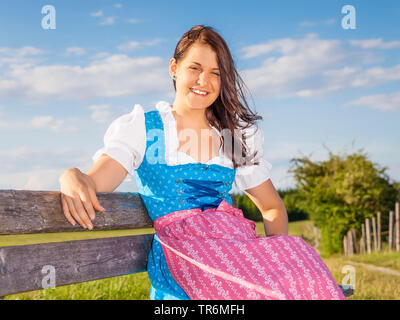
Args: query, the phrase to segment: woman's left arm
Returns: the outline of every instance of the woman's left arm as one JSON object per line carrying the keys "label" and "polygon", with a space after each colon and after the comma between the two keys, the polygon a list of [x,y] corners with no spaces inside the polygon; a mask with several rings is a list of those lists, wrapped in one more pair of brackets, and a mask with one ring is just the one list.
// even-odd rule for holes
{"label": "woman's left arm", "polygon": [[288,218],[285,206],[278,193],[272,183],[270,178],[261,184],[255,187],[250,189],[244,190],[245,194],[253,201],[262,214],[263,218],[265,232],[266,236],[271,236],[281,234],[288,235]]}

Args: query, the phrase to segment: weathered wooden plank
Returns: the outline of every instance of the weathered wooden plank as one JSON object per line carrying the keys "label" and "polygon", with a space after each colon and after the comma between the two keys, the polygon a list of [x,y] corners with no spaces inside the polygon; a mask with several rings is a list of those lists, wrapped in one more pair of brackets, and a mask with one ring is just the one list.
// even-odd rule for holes
{"label": "weathered wooden plank", "polygon": [[72,241],[0,248],[0,297],[15,293],[43,289],[49,282],[50,272],[54,271],[55,281],[55,286],[59,286],[88,281],[119,276],[134,273],[146,271],[147,257],[151,247],[151,242],[154,235],[148,234],[144,235],[109,238]]}
{"label": "weathered wooden plank", "polygon": [[[39,233],[62,232],[81,231],[85,230],[78,223],[74,226],[67,221],[62,211],[60,192],[56,191],[35,191],[13,190],[0,190],[0,235],[9,234],[20,234]],[[141,198],[138,193],[123,193],[119,192],[107,193],[97,193],[98,200],[106,210],[105,212],[96,212],[96,219],[92,222],[95,230],[111,230],[141,228],[152,227],[152,222],[148,215],[147,211]]]}
{"label": "weathered wooden plank", "polygon": [[[139,272],[146,271],[148,253],[151,247],[152,235],[133,236],[73,241],[64,242],[0,248],[0,297],[16,293],[42,289],[52,283],[49,279],[52,267],[54,271],[54,283],[55,287],[71,284],[118,276]],[[339,286],[346,297],[353,295],[353,289]],[[29,256],[29,263],[26,262]]]}
{"label": "weathered wooden plank", "polygon": [[[61,203],[60,192],[56,191],[36,191],[14,190],[0,190],[0,235],[42,233],[82,231],[85,230],[78,223],[74,226],[69,223],[64,216]],[[106,210],[105,212],[96,212],[96,218],[92,222],[95,230],[114,230],[125,229],[148,228],[153,226],[141,197],[138,193],[125,193],[121,192],[105,193],[101,192],[97,194],[99,201]],[[235,196],[232,196],[233,206],[237,207]]]}
{"label": "weathered wooden plank", "polygon": [[50,274],[54,269],[55,286],[59,286],[140,272],[146,271],[148,253],[151,247],[151,242],[154,234],[143,235],[73,241],[20,246],[4,247],[0,248],[0,296],[46,288],[50,283]]}

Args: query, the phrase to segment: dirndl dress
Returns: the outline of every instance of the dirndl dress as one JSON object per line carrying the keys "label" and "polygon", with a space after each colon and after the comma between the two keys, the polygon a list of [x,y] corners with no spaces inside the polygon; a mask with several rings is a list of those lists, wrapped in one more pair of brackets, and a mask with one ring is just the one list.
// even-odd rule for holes
{"label": "dirndl dress", "polygon": [[136,184],[156,231],[148,258],[147,270],[151,283],[150,298],[154,300],[251,299],[345,299],[329,270],[313,247],[307,244],[302,238],[285,235],[279,235],[268,237],[257,237],[256,224],[251,220],[244,218],[242,210],[233,207],[229,193],[235,178],[235,169],[215,164],[190,163],[181,165],[167,165],[165,157],[164,125],[158,110],[152,110],[145,113],[146,139],[146,149],[144,159],[135,173]]}

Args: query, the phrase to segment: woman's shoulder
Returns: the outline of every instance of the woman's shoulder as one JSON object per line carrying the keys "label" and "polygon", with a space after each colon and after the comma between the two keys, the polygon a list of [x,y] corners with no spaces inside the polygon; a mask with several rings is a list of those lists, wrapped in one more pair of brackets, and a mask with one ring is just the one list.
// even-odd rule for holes
{"label": "woman's shoulder", "polygon": [[114,119],[109,126],[106,132],[106,137],[111,137],[120,136],[118,137],[127,136],[136,133],[142,132],[144,128],[144,108],[139,104],[135,104],[130,112],[121,115]]}
{"label": "woman's shoulder", "polygon": [[114,119],[110,125],[109,129],[122,127],[139,130],[145,129],[145,120],[146,114],[150,114],[159,112],[165,121],[170,120],[168,116],[169,116],[169,112],[170,104],[165,101],[158,101],[154,106],[145,109],[141,104],[134,104],[134,105],[130,112],[121,115]]}

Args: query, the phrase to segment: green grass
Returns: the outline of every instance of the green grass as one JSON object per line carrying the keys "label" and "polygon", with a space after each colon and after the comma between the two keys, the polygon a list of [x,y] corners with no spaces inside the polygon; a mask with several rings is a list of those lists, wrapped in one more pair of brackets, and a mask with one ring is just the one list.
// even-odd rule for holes
{"label": "green grass", "polygon": [[143,228],[141,229],[134,229],[118,230],[102,231],[90,230],[79,232],[65,232],[55,233],[33,234],[11,235],[0,235],[0,247],[8,246],[12,246],[34,244],[42,243],[59,242],[90,239],[124,236],[144,234],[154,233],[154,228]]}
{"label": "green grass", "polygon": [[386,274],[381,272],[368,269],[366,267],[350,263],[353,261],[367,263],[371,263],[379,265],[378,261],[384,264],[394,257],[398,262],[400,258],[400,252],[394,255],[391,253],[380,253],[379,259],[374,259],[367,255],[354,256],[350,257],[346,257],[339,255],[335,255],[328,258],[323,258],[324,263],[327,265],[333,276],[338,284],[341,284],[345,275],[343,267],[347,265],[350,265],[354,267],[356,284],[355,286],[354,295],[348,298],[350,300],[400,300],[400,277]]}
{"label": "green grass", "polygon": [[135,274],[111,278],[58,287],[53,289],[46,289],[11,295],[7,296],[5,300],[149,300],[150,282],[146,271],[145,272]]}
{"label": "green grass", "polygon": [[[147,273],[138,273],[129,275],[71,285],[6,296],[6,299],[15,300],[57,300],[61,299],[70,300],[149,300],[150,283]],[[383,299],[394,300],[400,299],[400,278],[393,275],[388,275],[384,273],[370,270],[362,266],[354,264],[356,275],[356,281],[355,294],[347,299],[354,300],[379,300]],[[136,234],[152,233],[154,229],[131,230],[103,231],[91,231],[34,235],[0,236],[0,246],[19,245],[38,243],[99,238],[131,235]],[[341,284],[345,274],[341,272],[344,266],[349,265],[352,261],[376,265],[400,271],[400,253],[383,251],[385,252],[345,257],[338,255],[322,258],[330,270],[337,283]],[[289,234],[295,236],[302,236],[306,239],[311,236],[310,229],[312,222],[308,220],[289,223]],[[257,226],[258,235],[265,235],[263,223],[259,222]]]}

